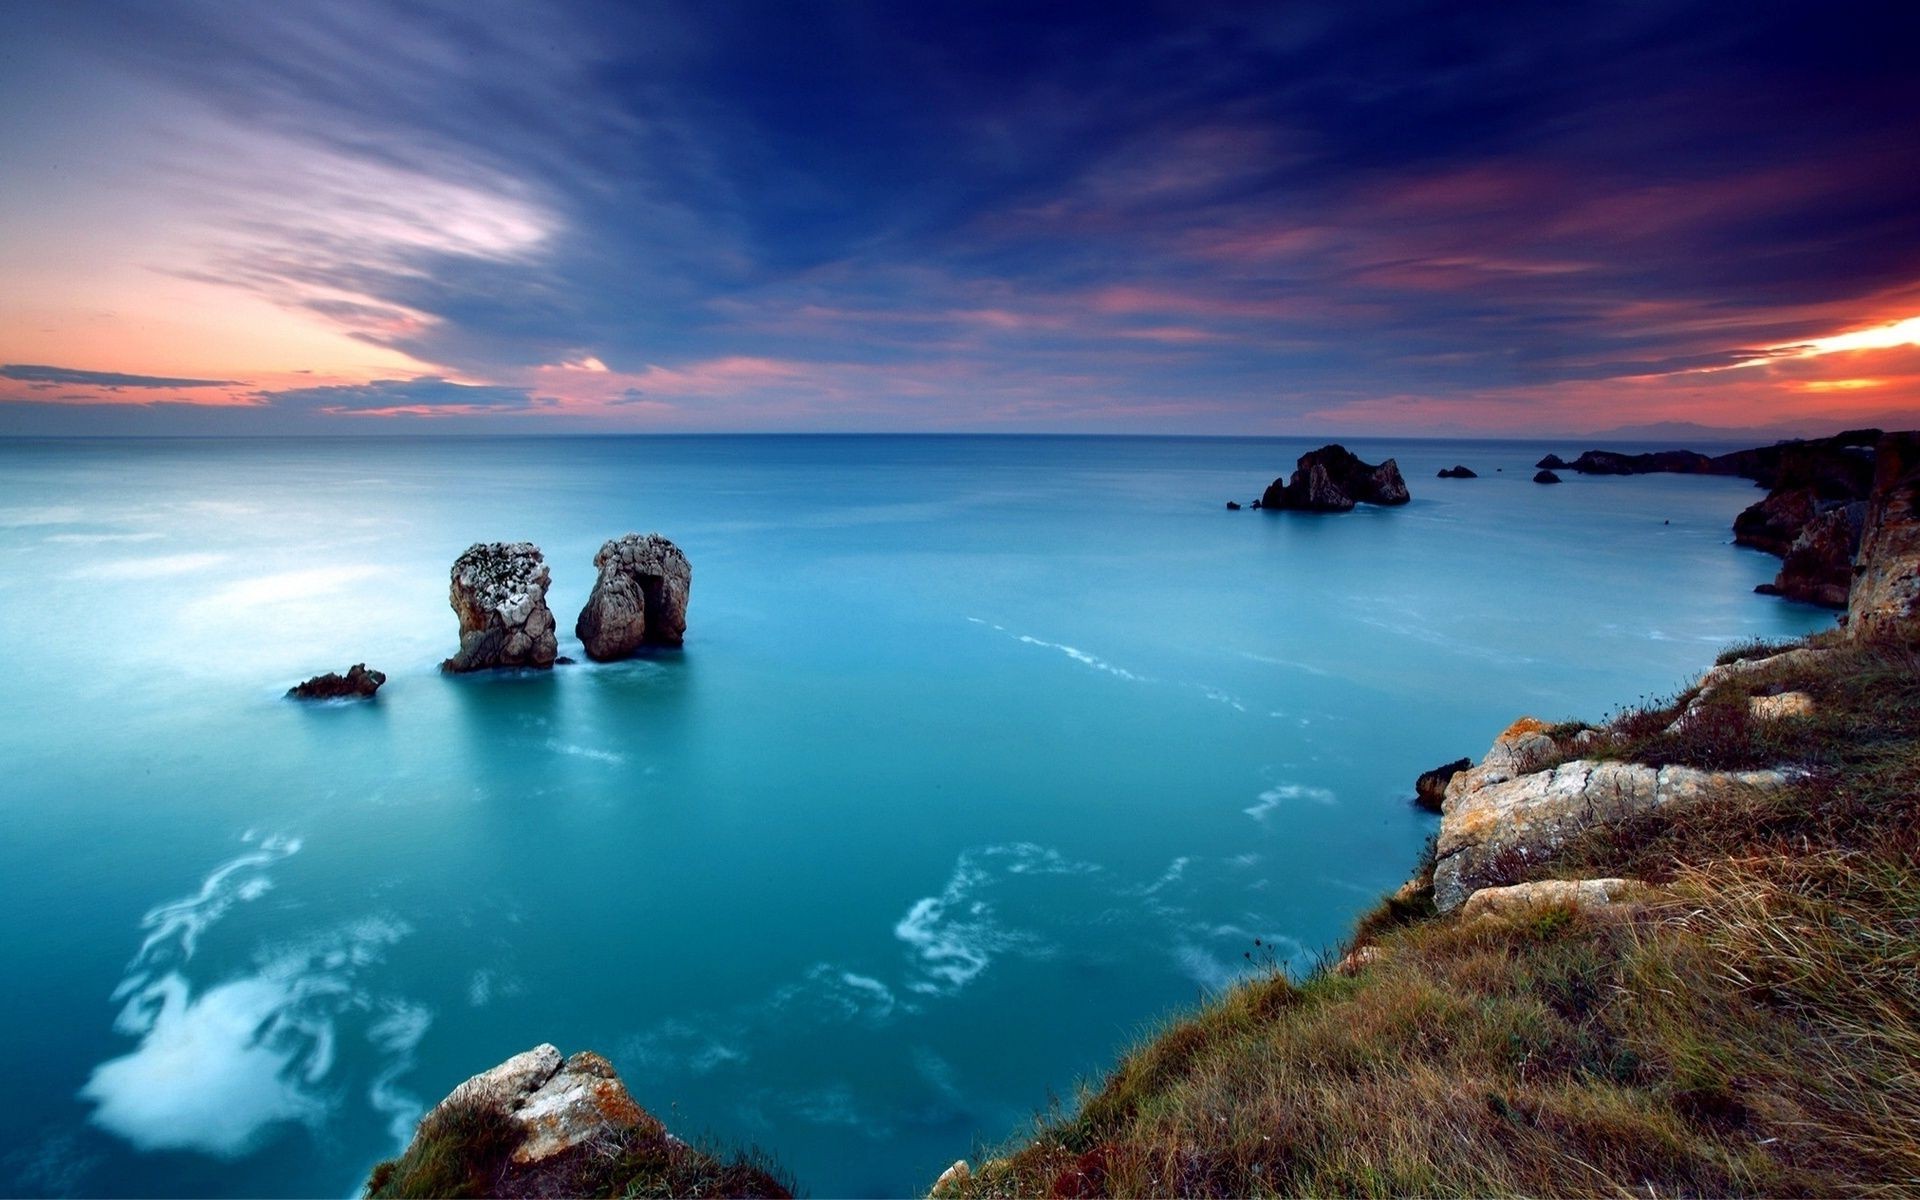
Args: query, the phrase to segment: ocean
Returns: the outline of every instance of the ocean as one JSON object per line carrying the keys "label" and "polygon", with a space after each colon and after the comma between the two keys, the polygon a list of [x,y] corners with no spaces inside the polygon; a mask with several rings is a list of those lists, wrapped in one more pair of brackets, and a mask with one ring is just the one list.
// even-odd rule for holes
{"label": "ocean", "polygon": [[[0,996],[0,1189],[15,1194],[350,1195],[428,1106],[461,1080],[539,1042],[606,1053],[640,1102],[684,1136],[764,1148],[816,1195],[913,1193],[954,1160],[1006,1140],[1160,1020],[1273,962],[1304,972],[1409,871],[1438,820],[1408,803],[1417,772],[1484,748],[1515,716],[1586,717],[1680,688],[1730,642],[1827,628],[1833,614],[1752,594],[1778,561],[1730,544],[1730,520],[1760,494],[1744,480],[1662,475],[1532,484],[1533,461],[1579,443],[1351,441],[1364,458],[1398,457],[1414,502],[1338,516],[1233,511],[1317,442],[1266,438],[758,437],[0,441],[0,611],[14,638],[0,738],[0,935],[11,983]],[[659,531],[688,553],[694,572],[686,647],[621,663],[453,678],[436,670],[457,643],[446,572],[469,542],[530,539],[546,551],[564,655],[602,540]],[[302,677],[364,661],[390,677],[374,703],[309,705],[282,697]],[[1457,461],[1481,478],[1436,480]]]}

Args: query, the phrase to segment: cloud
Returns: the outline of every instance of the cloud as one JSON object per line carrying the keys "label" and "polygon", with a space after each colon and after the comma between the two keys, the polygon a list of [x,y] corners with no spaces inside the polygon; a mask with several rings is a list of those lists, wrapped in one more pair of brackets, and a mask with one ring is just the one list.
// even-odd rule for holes
{"label": "cloud", "polygon": [[41,365],[9,364],[0,367],[0,378],[37,384],[94,386],[114,390],[124,388],[149,389],[184,389],[232,386],[237,381],[220,379],[202,379],[156,376],[85,370]]}
{"label": "cloud", "polygon": [[386,416],[424,416],[528,411],[544,405],[529,388],[459,383],[433,375],[416,378],[377,380],[362,384],[327,385],[260,392],[259,400],[276,408],[304,409],[337,415]]}

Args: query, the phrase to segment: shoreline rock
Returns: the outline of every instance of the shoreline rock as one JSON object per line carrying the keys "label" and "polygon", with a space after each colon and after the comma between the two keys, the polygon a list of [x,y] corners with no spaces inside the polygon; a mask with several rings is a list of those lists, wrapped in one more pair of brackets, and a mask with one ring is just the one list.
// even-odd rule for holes
{"label": "shoreline rock", "polygon": [[1472,766],[1472,759],[1464,757],[1420,774],[1415,780],[1415,799],[1419,807],[1431,812],[1438,813],[1442,811],[1447,785],[1454,775]]}
{"label": "shoreline rock", "polygon": [[1847,624],[1850,636],[1867,636],[1883,629],[1912,621],[1920,612],[1920,431],[1888,434],[1878,443],[1873,487],[1867,510],[1847,607]]}
{"label": "shoreline rock", "polygon": [[352,698],[372,699],[388,677],[383,672],[368,669],[365,663],[354,664],[344,675],[332,672],[317,675],[289,689],[286,695],[291,698],[306,700],[326,700]]}
{"label": "shoreline rock", "polygon": [[645,645],[674,647],[683,644],[691,582],[691,565],[675,543],[656,533],[627,535],[604,543],[593,560],[600,573],[574,628],[591,659],[609,661],[629,656]]}
{"label": "shoreline rock", "polygon": [[1261,508],[1321,512],[1348,512],[1360,503],[1387,506],[1407,504],[1411,498],[1394,458],[1377,465],[1368,464],[1338,444],[1330,444],[1301,456],[1292,477],[1284,483],[1277,477],[1262,494]]}
{"label": "shoreline rock", "polygon": [[453,673],[512,667],[551,668],[557,655],[556,625],[545,599],[551,576],[539,547],[527,542],[507,543],[476,543],[456,559],[450,573],[449,602],[460,622],[460,647],[454,656],[441,663],[442,671]]}

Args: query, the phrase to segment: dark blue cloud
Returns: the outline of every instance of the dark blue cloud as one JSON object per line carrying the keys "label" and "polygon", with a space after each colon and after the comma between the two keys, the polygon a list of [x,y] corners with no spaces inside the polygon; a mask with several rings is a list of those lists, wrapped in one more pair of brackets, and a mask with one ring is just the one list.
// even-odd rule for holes
{"label": "dark blue cloud", "polygon": [[95,371],[41,365],[10,364],[0,366],[0,378],[45,385],[82,385],[115,390],[124,388],[147,389],[182,389],[229,386],[235,382],[230,380],[182,378]]}
{"label": "dark blue cloud", "polygon": [[515,412],[544,406],[527,388],[461,384],[434,376],[409,379],[377,380],[365,384],[322,386],[259,392],[256,399],[276,409],[293,409],[340,413],[402,411],[406,410],[433,411],[452,410],[476,413]]}

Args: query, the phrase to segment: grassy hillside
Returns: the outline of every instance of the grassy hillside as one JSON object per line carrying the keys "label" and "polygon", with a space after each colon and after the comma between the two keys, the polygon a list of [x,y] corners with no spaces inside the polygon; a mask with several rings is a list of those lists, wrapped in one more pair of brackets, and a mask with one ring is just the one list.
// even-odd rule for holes
{"label": "grassy hillside", "polygon": [[[1345,965],[1297,983],[1276,974],[1243,984],[1143,1043],[1080,1099],[940,1194],[979,1196],[1443,1194],[1700,1195],[1920,1192],[1920,646],[1905,639],[1858,644],[1825,634],[1806,643],[1827,653],[1764,666],[1714,692],[1678,731],[1668,729],[1693,695],[1615,715],[1581,754],[1718,768],[1797,764],[1807,774],[1782,792],[1738,794],[1588,832],[1547,861],[1516,865],[1514,880],[1624,876],[1653,884],[1644,902],[1600,911],[1538,906],[1513,916],[1436,917],[1425,880],[1363,920]],[[1813,715],[1764,721],[1749,714],[1749,698],[1792,690],[1812,696]],[[1744,647],[1726,659],[1784,648]]]}

